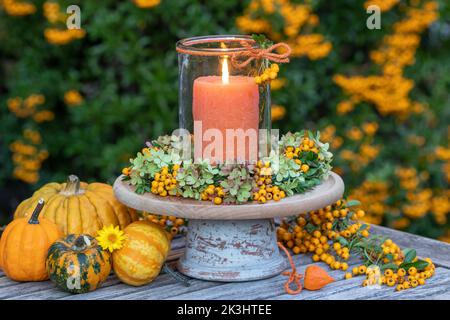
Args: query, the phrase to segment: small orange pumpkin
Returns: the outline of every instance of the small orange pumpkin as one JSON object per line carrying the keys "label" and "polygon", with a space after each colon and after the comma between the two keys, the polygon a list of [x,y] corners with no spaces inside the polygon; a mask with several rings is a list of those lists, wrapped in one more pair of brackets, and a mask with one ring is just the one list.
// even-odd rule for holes
{"label": "small orange pumpkin", "polygon": [[113,259],[113,269],[118,278],[124,283],[135,286],[140,286],[149,283],[158,276],[170,250],[170,242],[167,232],[157,225],[151,222],[143,220],[135,222],[127,226],[124,230],[126,239],[122,248],[114,251],[112,255]]}
{"label": "small orange pumpkin", "polygon": [[43,217],[39,218],[39,215],[44,205],[44,200],[40,199],[30,218],[21,218],[14,220],[5,228],[0,241],[0,265],[7,276],[13,280],[18,281],[40,281],[48,279],[45,262],[48,250],[52,243],[63,236],[62,232],[56,224]]}

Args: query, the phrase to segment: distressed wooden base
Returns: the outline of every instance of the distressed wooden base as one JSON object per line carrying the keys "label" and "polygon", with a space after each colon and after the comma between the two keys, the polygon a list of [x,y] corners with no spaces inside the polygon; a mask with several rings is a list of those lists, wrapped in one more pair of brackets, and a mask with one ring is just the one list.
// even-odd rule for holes
{"label": "distressed wooden base", "polygon": [[262,279],[278,275],[288,267],[287,259],[281,255],[277,245],[276,236],[276,230],[273,219],[259,219],[255,220],[189,220],[189,230],[186,240],[186,254],[178,261],[178,269],[181,273],[194,278],[213,281],[236,282]]}

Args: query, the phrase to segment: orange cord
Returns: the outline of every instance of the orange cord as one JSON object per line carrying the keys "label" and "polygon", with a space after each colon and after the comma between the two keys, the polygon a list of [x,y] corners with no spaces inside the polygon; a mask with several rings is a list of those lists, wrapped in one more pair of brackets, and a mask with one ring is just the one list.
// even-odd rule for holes
{"label": "orange cord", "polygon": [[[291,266],[292,270],[291,272],[287,271],[282,272],[282,275],[286,275],[290,277],[289,278],[285,284],[284,286],[285,290],[288,294],[295,295],[301,292],[302,290],[302,286],[300,280],[301,280],[303,276],[301,274],[297,273],[296,268],[291,255],[281,242],[277,242],[278,246],[284,251],[288,258]],[[294,290],[290,288],[291,283],[295,283],[296,287],[298,288]]]}
{"label": "orange cord", "polygon": [[[287,44],[282,42],[275,44],[270,47],[266,49],[258,48],[253,48],[249,43],[242,41],[241,45],[248,50],[239,52],[231,56],[232,61],[233,65],[238,68],[242,68],[248,65],[252,60],[257,59],[264,58],[274,62],[281,63],[288,63],[291,52],[291,48]],[[240,57],[248,57],[243,63],[238,63],[237,60]],[[283,48],[285,52],[280,54],[273,52],[279,48]]]}

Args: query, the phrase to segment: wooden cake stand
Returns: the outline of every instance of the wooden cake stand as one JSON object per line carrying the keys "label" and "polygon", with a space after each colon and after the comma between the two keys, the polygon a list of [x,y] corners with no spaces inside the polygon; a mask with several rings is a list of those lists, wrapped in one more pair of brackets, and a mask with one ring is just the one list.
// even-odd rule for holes
{"label": "wooden cake stand", "polygon": [[328,178],[312,190],[304,194],[284,198],[278,202],[272,201],[262,204],[257,203],[238,205],[215,205],[208,202],[172,197],[161,197],[149,193],[141,195],[135,193],[134,188],[124,181],[122,176],[118,177],[114,184],[114,192],[119,201],[131,208],[162,215],[170,215],[189,219],[185,254],[178,262],[178,270],[185,275],[198,279],[229,282],[254,280],[266,278],[277,275],[288,267],[287,260],[281,255],[277,246],[276,231],[273,217],[282,217],[295,215],[322,208],[333,203],[342,197],[344,190],[344,184],[341,178],[335,173],[331,172]]}

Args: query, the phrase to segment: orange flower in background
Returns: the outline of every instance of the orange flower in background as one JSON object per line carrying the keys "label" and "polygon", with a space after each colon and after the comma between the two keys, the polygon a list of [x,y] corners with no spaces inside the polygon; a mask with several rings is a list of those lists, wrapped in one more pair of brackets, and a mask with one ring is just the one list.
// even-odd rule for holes
{"label": "orange flower in background", "polygon": [[24,2],[15,0],[0,0],[0,4],[5,10],[8,15],[15,16],[22,16],[34,14],[36,12],[36,8],[34,4],[28,2]]}
{"label": "orange flower in background", "polygon": [[362,125],[362,129],[366,135],[373,136],[377,131],[379,127],[378,123],[374,122],[367,122]]}
{"label": "orange flower in background", "polygon": [[400,0],[368,0],[364,3],[364,7],[367,8],[370,6],[375,5],[379,7],[381,12],[385,12],[390,10],[391,9],[397,4],[398,4]]}
{"label": "orange flower in background", "polygon": [[350,101],[346,100],[341,102],[336,106],[337,112],[339,115],[343,115],[348,113],[354,110],[354,104]]}
{"label": "orange flower in background", "polygon": [[12,161],[14,165],[13,176],[17,179],[29,184],[35,184],[40,179],[39,171],[44,160],[48,158],[48,152],[45,150],[39,149],[39,146],[42,142],[42,137],[38,131],[31,129],[24,129],[21,140],[17,140],[10,144],[10,149],[12,153]]}
{"label": "orange flower in background", "polygon": [[[420,43],[420,34],[438,18],[437,5],[433,0],[424,3],[421,8],[407,7],[405,18],[393,26],[394,33],[384,37],[380,48],[371,52],[370,56],[373,62],[380,66],[381,74],[369,76],[351,76],[335,75],[334,80],[350,97],[373,104],[382,115],[386,116],[392,114],[404,119],[412,112],[419,113],[423,111],[423,105],[410,100],[409,95],[414,86],[414,82],[403,77],[403,70],[406,66],[414,64],[416,51]],[[382,11],[390,10],[399,1],[389,0],[370,0],[365,3],[366,7],[373,4],[379,6]]]}
{"label": "orange flower in background", "polygon": [[56,2],[46,1],[43,5],[43,13],[47,20],[51,23],[56,23],[60,21],[63,22],[66,18],[66,14],[60,12],[60,7],[58,3]]}
{"label": "orange flower in background", "polygon": [[48,110],[43,110],[38,112],[33,115],[33,120],[38,123],[47,122],[54,120],[55,116],[53,112]]}
{"label": "orange flower in background", "polygon": [[83,102],[83,98],[81,94],[76,90],[68,90],[64,95],[64,101],[66,105],[71,106],[75,106],[80,104]]}
{"label": "orange flower in background", "polygon": [[145,9],[151,8],[156,6],[160,4],[161,0],[133,0],[134,3],[137,7]]}
{"label": "orange flower in background", "polygon": [[19,118],[26,118],[35,114],[37,107],[45,103],[45,97],[40,94],[32,94],[23,100],[21,97],[8,98],[7,103],[8,109],[13,113]]}
{"label": "orange flower in background", "polygon": [[278,90],[282,89],[286,84],[286,79],[281,78],[277,78],[270,81],[270,84],[271,90],[275,91]]}
{"label": "orange flower in background", "polygon": [[284,106],[278,105],[272,105],[271,112],[271,117],[272,121],[276,121],[280,120],[284,118],[286,113],[286,109]]}
{"label": "orange flower in background", "polygon": [[74,40],[81,39],[85,37],[86,31],[83,29],[67,29],[63,30],[55,28],[48,28],[44,30],[44,35],[46,39],[50,44],[59,45],[64,45],[69,43]]}
{"label": "orange flower in background", "polygon": [[[331,43],[325,40],[321,34],[313,33],[309,33],[309,28],[319,25],[319,17],[313,13],[310,5],[306,3],[300,4],[293,3],[288,0],[252,0],[242,16],[236,18],[236,25],[243,33],[264,33],[271,39],[275,41],[284,41],[288,43],[292,50],[292,57],[299,57],[306,56],[312,60],[321,59],[328,55],[332,48]],[[275,28],[281,17],[283,22],[283,27],[279,30]]]}

